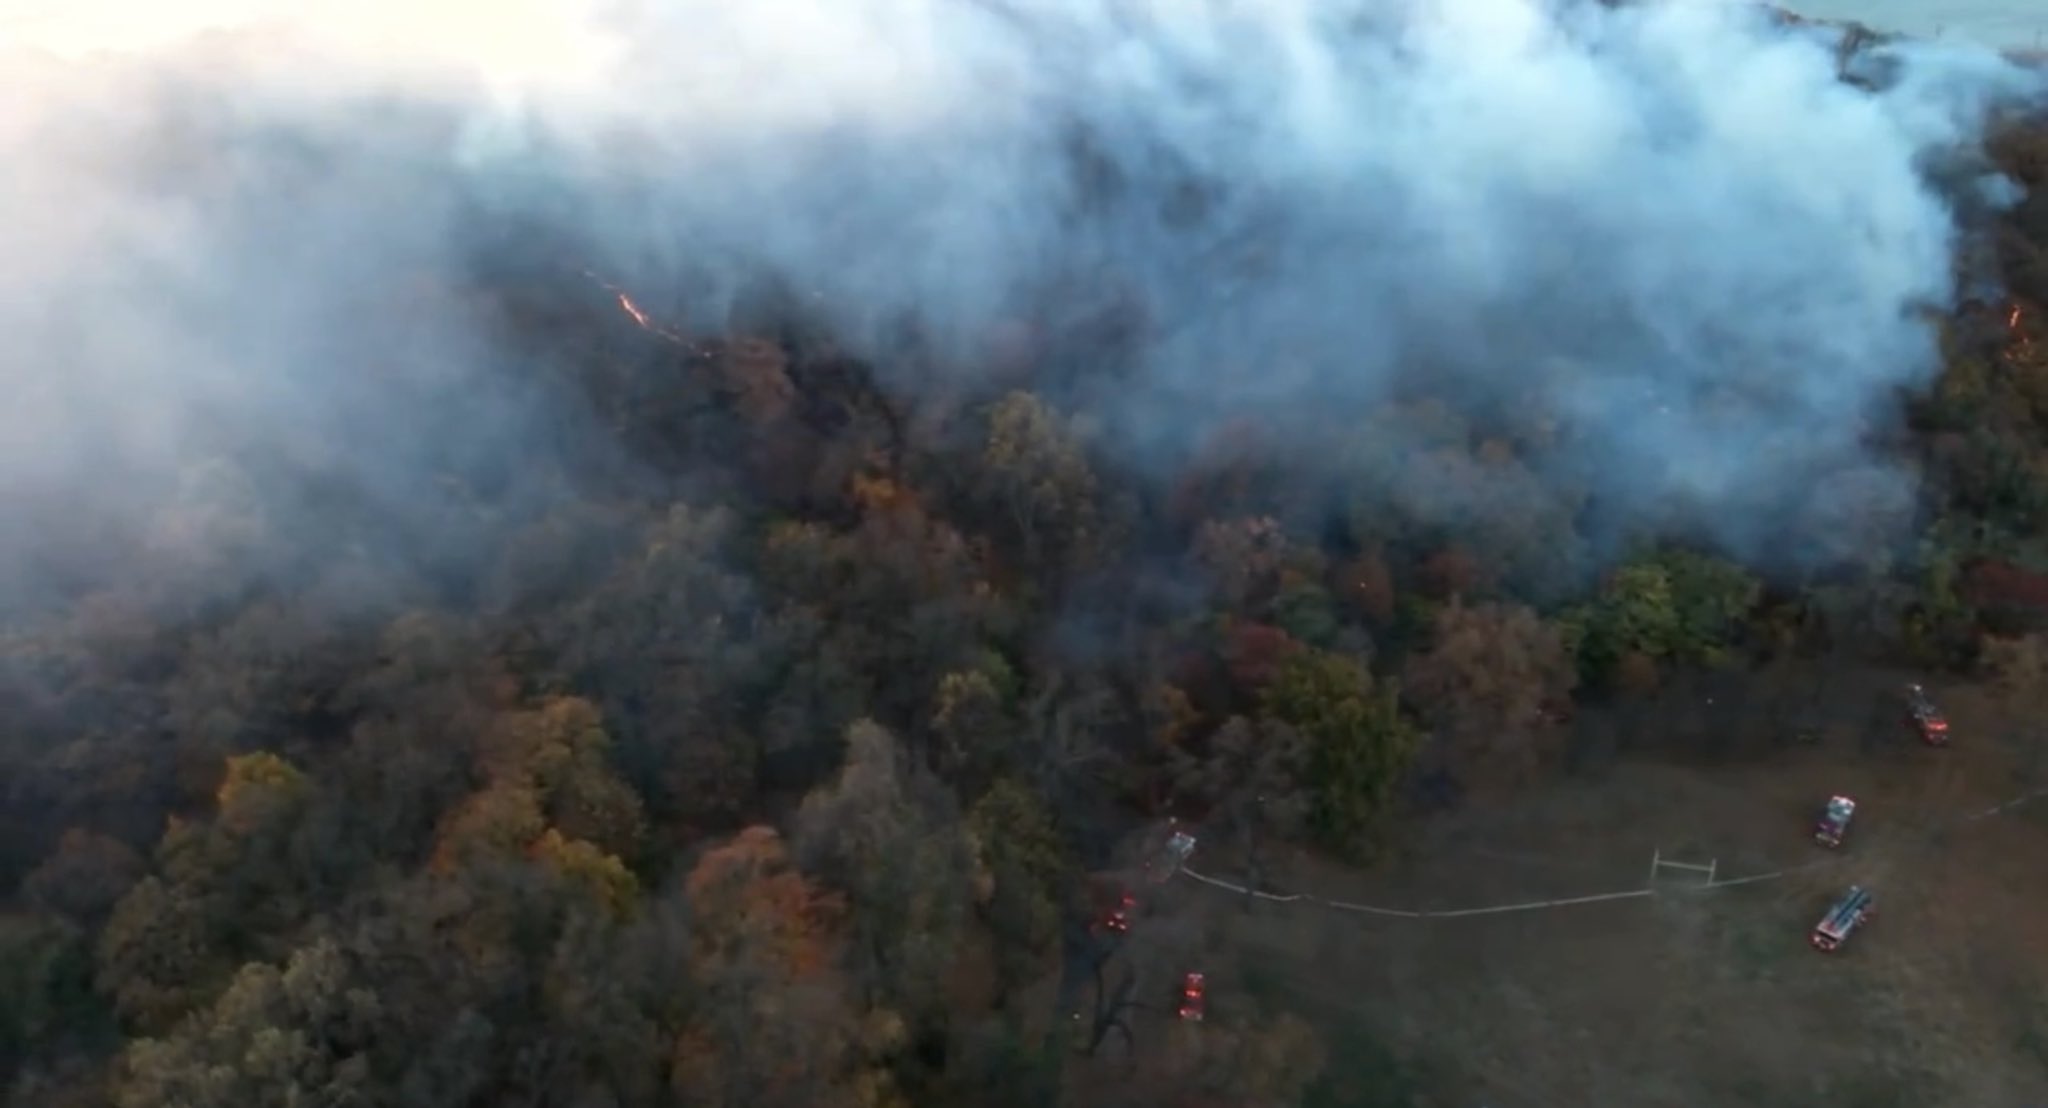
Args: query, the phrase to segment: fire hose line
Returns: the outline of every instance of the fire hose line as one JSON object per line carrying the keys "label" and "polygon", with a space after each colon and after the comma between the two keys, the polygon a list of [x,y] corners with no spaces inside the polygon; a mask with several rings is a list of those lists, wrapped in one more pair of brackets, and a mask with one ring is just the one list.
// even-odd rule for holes
{"label": "fire hose line", "polygon": [[[1646,899],[1660,894],[1658,890],[1650,888],[1577,897],[1448,910],[1400,909],[1325,899],[1306,893],[1279,894],[1257,890],[1199,873],[1183,864],[1175,871],[1204,884],[1273,903],[1311,902],[1342,911],[1404,919],[1436,919],[1497,914],[1629,899]],[[1695,892],[1766,882],[1845,861],[1845,857],[1837,855],[1773,871],[1719,880],[1706,885],[1670,891]],[[2001,815],[2048,796],[2048,789],[2040,789],[1982,810],[1962,815],[1949,822],[1953,825],[1962,825]],[[1491,1073],[1490,1077],[1526,1103],[1548,1108],[1556,1103],[1523,1083]],[[1925,829],[1928,835],[1940,831],[1940,824]]]}
{"label": "fire hose line", "polygon": [[[1402,909],[1329,899],[1307,893],[1282,894],[1259,890],[1200,873],[1183,864],[1177,872],[1203,884],[1273,903],[1313,903],[1337,910],[1384,917],[1414,919],[1442,919],[1511,913],[1632,899],[1644,899],[1672,893],[1683,894],[1765,882],[1840,863],[1848,859],[1839,855],[1777,870],[1735,878],[1717,879],[1702,885],[1663,890],[1653,887],[1564,898],[1557,898],[1457,909]],[[2048,788],[2028,793],[1991,807],[1954,818],[1948,825],[1961,825],[2001,815],[2048,795]],[[1936,834],[1943,825],[1927,827],[1924,834]]]}

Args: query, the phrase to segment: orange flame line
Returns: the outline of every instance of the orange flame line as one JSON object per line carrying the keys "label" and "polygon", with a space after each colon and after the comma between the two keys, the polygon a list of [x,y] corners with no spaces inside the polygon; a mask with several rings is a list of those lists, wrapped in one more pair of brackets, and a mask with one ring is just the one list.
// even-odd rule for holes
{"label": "orange flame line", "polygon": [[2019,301],[2015,300],[2010,303],[2006,323],[2010,340],[2004,352],[2004,361],[2017,364],[2018,359],[2032,354],[2033,348],[2032,337],[2023,329],[2024,309]]}
{"label": "orange flame line", "polygon": [[671,343],[702,353],[702,349],[677,332],[657,323],[643,310],[639,307],[625,290],[614,284],[606,281],[590,270],[584,269],[583,274],[602,288],[611,293],[627,316],[640,328]]}
{"label": "orange flame line", "polygon": [[628,295],[622,292],[615,293],[618,302],[627,314],[642,328],[652,330],[653,326],[648,317],[631,299]]}

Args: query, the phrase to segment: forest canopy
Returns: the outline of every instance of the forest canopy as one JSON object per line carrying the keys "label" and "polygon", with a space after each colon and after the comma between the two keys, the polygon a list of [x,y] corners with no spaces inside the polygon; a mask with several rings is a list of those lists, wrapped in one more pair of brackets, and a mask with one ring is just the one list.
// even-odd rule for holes
{"label": "forest canopy", "polygon": [[[952,254],[879,256],[864,231],[894,193],[849,177],[845,243],[742,220],[791,262],[847,248],[832,272],[782,272],[700,298],[684,268],[644,287],[595,263],[610,246],[455,195],[401,155],[413,139],[398,121],[241,148],[227,101],[168,97],[141,157],[184,191],[163,204],[235,213],[237,271],[109,331],[23,331],[60,379],[37,387],[49,436],[21,454],[0,564],[0,1089],[18,1106],[723,1105],[1121,1104],[1285,1104],[1338,1086],[1342,1050],[1282,1003],[1217,1013],[1195,1055],[1086,1079],[1066,1021],[1110,990],[1074,953],[1127,837],[1172,816],[1220,843],[1278,844],[1370,864],[1432,807],[1526,788],[1568,769],[1573,707],[1644,694],[1677,673],[1843,649],[2025,677],[2048,586],[2048,122],[1992,112],[1985,142],[1919,115],[1959,180],[1925,182],[1904,158],[1849,187],[1901,188],[1949,222],[1892,226],[1906,260],[1842,255],[1836,285],[1736,296],[1743,283],[1804,280],[1807,270],[1674,241],[1619,242],[1608,269],[1529,229],[1566,212],[1593,241],[1638,229],[1636,216],[1574,208],[1569,173],[1542,195],[1475,194],[1499,206],[1474,239],[1401,245],[1392,235],[1455,238],[1419,191],[1365,221],[1287,215],[1331,182],[1294,163],[1240,179],[1199,140],[1148,155],[1069,136],[1079,241],[1148,257],[1128,269],[1069,255],[1024,294]],[[310,209],[350,190],[349,204],[410,229],[459,211],[464,262],[347,238]],[[162,356],[189,363],[196,395],[154,423],[93,391],[158,388],[111,367]],[[817,306],[871,285],[990,310],[961,322]],[[1711,143],[1663,167],[1673,235],[1715,236],[1681,178]],[[1565,26],[1659,56],[1672,31],[1620,13]],[[1514,252],[1517,284],[1460,305],[1424,295]],[[1164,194],[1198,236],[1140,242],[1128,211]],[[1882,131],[1830,54],[1816,104]],[[236,320],[220,345],[152,342],[177,313]],[[1353,286],[1352,251],[1425,257],[1403,280]],[[1868,372],[1841,395],[1782,371],[1803,359]],[[1780,215],[1800,243],[1848,249],[1819,213]],[[1931,243],[1938,272],[1872,292],[1852,273],[1910,271]],[[271,283],[332,253],[345,273],[308,290]],[[759,186],[757,151],[734,140],[728,189]],[[248,374],[297,359],[349,367],[336,377]],[[1793,42],[1770,63],[1804,80],[1818,49]],[[1684,289],[1657,252],[1716,263]],[[1007,193],[931,219],[994,218]],[[1507,156],[1474,138],[1450,159]],[[2012,203],[1968,200],[1996,179]],[[930,172],[907,156],[870,173]]]}

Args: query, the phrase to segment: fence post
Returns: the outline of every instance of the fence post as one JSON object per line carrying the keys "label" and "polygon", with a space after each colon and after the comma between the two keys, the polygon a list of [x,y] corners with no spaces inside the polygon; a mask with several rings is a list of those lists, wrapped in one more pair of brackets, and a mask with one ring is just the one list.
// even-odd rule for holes
{"label": "fence post", "polygon": [[1648,888],[1655,891],[1663,869],[1671,869],[1702,873],[1706,875],[1706,884],[1710,886],[1714,883],[1718,864],[1717,860],[1712,860],[1706,865],[1677,862],[1663,862],[1660,847],[1653,854],[1653,859],[1650,871]]}

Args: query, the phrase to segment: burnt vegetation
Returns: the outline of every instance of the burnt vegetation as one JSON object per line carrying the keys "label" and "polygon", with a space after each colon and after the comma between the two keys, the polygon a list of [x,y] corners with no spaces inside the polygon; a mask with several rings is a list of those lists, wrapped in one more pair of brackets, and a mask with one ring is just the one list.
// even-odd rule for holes
{"label": "burnt vegetation", "polygon": [[[19,1106],[734,1105],[1055,1104],[1066,1067],[1126,1062],[1108,1012],[1167,1003],[1168,986],[1074,961],[1111,844],[1166,813],[1205,821],[1210,835],[1375,858],[1421,809],[1570,772],[1573,705],[1643,695],[1675,672],[1853,648],[1932,668],[2025,670],[2048,605],[2048,127],[2010,124],[1991,150],[2030,196],[1977,231],[2004,293],[1941,321],[1946,364],[1883,448],[1925,475],[1919,502],[1902,508],[1846,473],[1788,542],[1832,541],[1827,566],[1794,576],[1655,534],[1604,561],[1579,529],[1600,507],[1544,470],[1541,414],[1460,411],[1417,391],[1351,425],[1400,424],[1415,454],[1393,461],[1455,506],[1421,515],[1379,483],[1302,479],[1255,424],[1225,430],[1168,482],[1119,471],[1060,397],[1083,396],[1120,340],[1117,319],[1015,330],[979,376],[921,368],[914,334],[891,372],[849,357],[777,293],[743,308],[730,334],[681,334],[648,302],[565,265],[440,291],[521,353],[448,390],[546,398],[516,457],[441,457],[433,513],[394,520],[360,489],[319,484],[253,448],[194,469],[139,532],[109,527],[98,561],[71,565],[0,640],[0,1082]],[[1290,1103],[1317,1082],[1334,1047],[1282,1006],[1217,1005],[1197,1063],[1128,1070],[1152,1104]],[[1054,987],[1061,978],[1109,981],[1090,1040],[1077,1052]]]}

